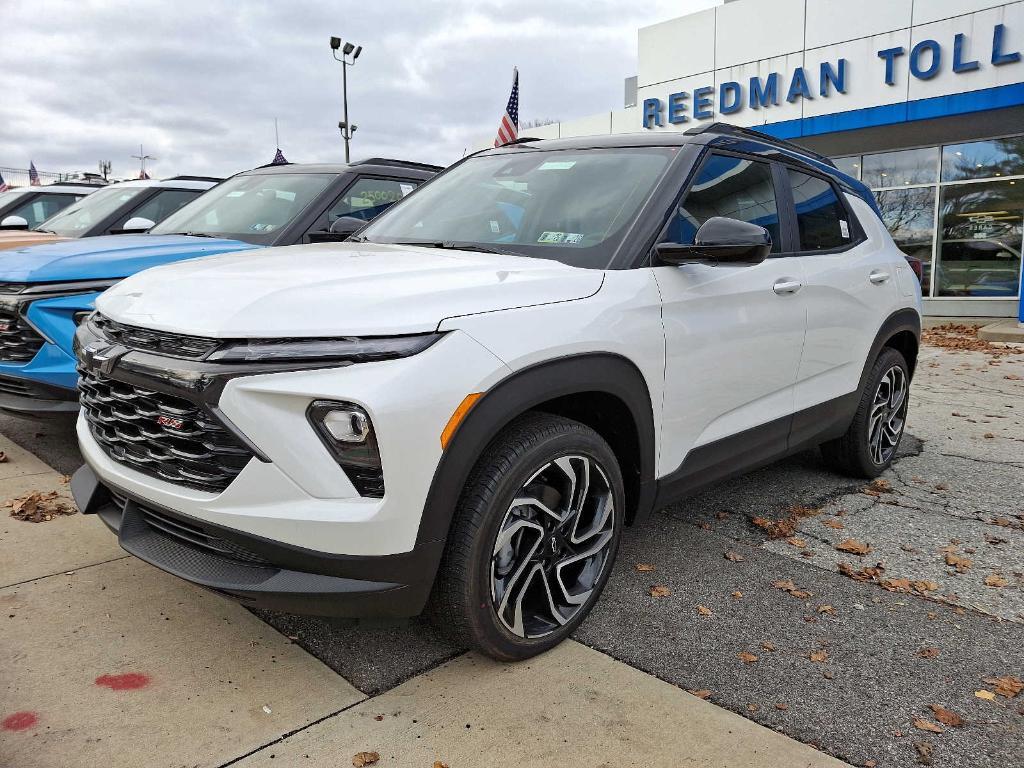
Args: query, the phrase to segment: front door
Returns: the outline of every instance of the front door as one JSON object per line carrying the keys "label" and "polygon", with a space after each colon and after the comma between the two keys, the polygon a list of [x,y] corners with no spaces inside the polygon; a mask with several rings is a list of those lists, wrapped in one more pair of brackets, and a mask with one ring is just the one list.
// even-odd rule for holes
{"label": "front door", "polygon": [[739,468],[772,458],[785,451],[793,405],[793,390],[803,347],[807,313],[801,293],[803,274],[800,258],[783,255],[783,238],[771,167],[767,162],[713,153],[705,159],[691,187],[661,241],[691,243],[698,227],[712,216],[724,216],[758,224],[768,229],[773,241],[773,255],[757,265],[708,265],[660,266],[652,268],[662,295],[666,353],[664,425],[658,475],[665,476],[679,470],[684,458],[691,457],[679,475],[699,473],[718,476],[730,463]]}

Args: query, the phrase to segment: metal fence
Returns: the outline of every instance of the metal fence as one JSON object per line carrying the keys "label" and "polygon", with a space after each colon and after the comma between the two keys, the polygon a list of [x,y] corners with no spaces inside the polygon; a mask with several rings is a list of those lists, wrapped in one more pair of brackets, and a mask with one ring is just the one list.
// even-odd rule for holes
{"label": "metal fence", "polygon": [[[0,174],[6,184],[12,187],[28,186],[30,184],[29,175],[29,169],[23,168],[4,167],[0,166]],[[44,185],[64,181],[72,175],[69,173],[38,171],[40,183]]]}

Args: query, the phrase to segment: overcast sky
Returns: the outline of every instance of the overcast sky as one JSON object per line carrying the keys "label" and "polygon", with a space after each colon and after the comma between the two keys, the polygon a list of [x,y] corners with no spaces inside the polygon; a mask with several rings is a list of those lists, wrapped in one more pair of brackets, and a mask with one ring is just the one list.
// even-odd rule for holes
{"label": "overcast sky", "polygon": [[513,64],[520,69],[520,120],[568,119],[622,107],[623,79],[636,73],[636,28],[717,4],[717,0],[446,0],[169,0],[0,0],[0,166],[25,168],[32,158],[40,171],[96,170],[97,160],[112,160],[116,177],[137,175],[139,144],[158,159],[147,166],[155,177],[184,173],[225,175],[270,161],[274,153],[273,118],[278,117],[282,150],[292,162],[339,161],[344,158],[337,123],[341,116],[341,65],[333,61],[327,39],[333,34],[365,47],[349,79],[350,119],[359,126],[353,144],[353,158],[381,155],[446,164],[495,132],[509,92]]}

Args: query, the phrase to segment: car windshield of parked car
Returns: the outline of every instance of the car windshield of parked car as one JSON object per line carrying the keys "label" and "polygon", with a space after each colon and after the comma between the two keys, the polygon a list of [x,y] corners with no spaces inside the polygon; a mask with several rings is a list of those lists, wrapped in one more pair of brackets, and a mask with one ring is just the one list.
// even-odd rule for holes
{"label": "car windshield of parked car", "polygon": [[150,230],[150,234],[183,234],[229,238],[257,244],[268,244],[312,202],[337,176],[330,174],[302,174],[272,173],[239,175],[223,182],[181,209]]}
{"label": "car windshield of parked car", "polygon": [[658,147],[540,151],[523,146],[523,151],[473,157],[440,176],[378,218],[360,233],[359,239],[379,243],[427,244],[436,247],[463,247],[557,260],[576,267],[607,268],[629,227],[670,164],[677,149]]}
{"label": "car windshield of parked car", "polygon": [[115,213],[126,203],[135,198],[144,191],[145,187],[137,186],[133,187],[109,187],[95,192],[44,221],[38,226],[38,230],[70,238],[79,237],[98,223]]}

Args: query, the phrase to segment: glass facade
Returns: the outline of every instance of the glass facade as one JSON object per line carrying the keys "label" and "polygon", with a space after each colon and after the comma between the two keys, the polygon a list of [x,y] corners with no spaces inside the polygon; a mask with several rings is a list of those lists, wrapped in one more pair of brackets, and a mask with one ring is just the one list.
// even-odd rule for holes
{"label": "glass facade", "polygon": [[908,255],[921,260],[923,269],[922,292],[926,298],[1017,298],[1020,286],[1022,241],[1024,234],[1024,135],[1004,138],[838,158],[835,165],[845,172],[864,181],[875,193],[883,219],[898,246]]}

